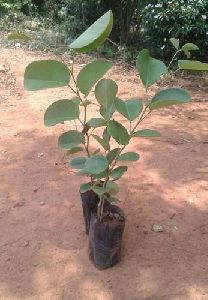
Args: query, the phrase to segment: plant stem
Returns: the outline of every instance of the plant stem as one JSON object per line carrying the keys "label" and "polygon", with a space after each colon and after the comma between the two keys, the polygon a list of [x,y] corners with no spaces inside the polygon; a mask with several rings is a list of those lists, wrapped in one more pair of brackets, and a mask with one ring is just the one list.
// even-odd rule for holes
{"label": "plant stem", "polygon": [[179,50],[181,49],[177,50],[170,62],[167,68],[169,72],[170,67],[174,61],[176,57],[181,50]]}

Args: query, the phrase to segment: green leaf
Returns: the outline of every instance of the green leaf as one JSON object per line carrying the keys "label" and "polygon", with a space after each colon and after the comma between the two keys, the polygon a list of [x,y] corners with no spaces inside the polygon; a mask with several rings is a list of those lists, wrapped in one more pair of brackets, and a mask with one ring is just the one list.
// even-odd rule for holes
{"label": "green leaf", "polygon": [[92,188],[92,189],[96,194],[100,196],[106,193],[106,188],[103,187],[98,185],[94,185]]}
{"label": "green leaf", "polygon": [[177,51],[179,48],[179,39],[174,38],[170,38],[170,41]]}
{"label": "green leaf", "polygon": [[155,130],[147,129],[143,129],[145,130],[140,130],[133,133],[132,136],[133,137],[159,137],[161,136],[160,132],[159,132]]}
{"label": "green leaf", "polygon": [[32,39],[31,38],[31,37],[24,33],[18,32],[13,32],[9,34],[8,35],[8,39],[9,41],[14,40],[21,40],[26,42]]}
{"label": "green leaf", "polygon": [[142,104],[141,100],[137,99],[132,99],[125,101],[119,100],[121,99],[116,98],[115,101],[115,106],[118,112],[121,114],[130,121],[132,121],[138,117],[142,111]]}
{"label": "green leaf", "polygon": [[84,183],[80,185],[80,193],[84,193],[92,189],[92,187],[90,183]]}
{"label": "green leaf", "polygon": [[72,98],[74,99],[68,100],[66,99],[57,101],[48,107],[44,115],[44,122],[45,126],[51,126],[55,125],[59,123],[63,123],[64,121],[73,120],[77,119],[79,116],[79,99],[76,97]]}
{"label": "green leaf", "polygon": [[86,65],[79,73],[77,77],[77,85],[79,89],[83,94],[88,95],[95,83],[103,77],[106,73],[112,66],[112,63],[106,60],[102,59],[98,59]]}
{"label": "green leaf", "polygon": [[208,63],[203,63],[199,61],[193,60],[179,60],[178,63],[179,69],[189,70],[204,71],[208,71]]}
{"label": "green leaf", "polygon": [[111,10],[110,10],[106,13],[95,22],[83,33],[73,42],[70,44],[70,48],[71,48],[79,52],[87,52],[97,48],[98,47],[102,44],[103,44],[110,34],[112,29],[113,23],[113,15]]}
{"label": "green leaf", "polygon": [[123,154],[122,154],[118,157],[118,161],[135,161],[139,160],[140,156],[136,153],[132,152],[128,152]]}
{"label": "green leaf", "polygon": [[119,187],[118,186],[115,182],[109,181],[108,181],[106,185],[106,192],[107,192],[112,195],[116,195],[119,191]]}
{"label": "green leaf", "polygon": [[181,50],[184,51],[190,51],[199,50],[199,47],[196,45],[192,43],[186,43],[186,44],[182,46]]}
{"label": "green leaf", "polygon": [[71,130],[71,131],[66,132],[62,134],[59,138],[58,143],[59,147],[65,149],[70,149],[79,146],[80,144],[84,144],[85,140],[83,133],[79,132],[75,130]]}
{"label": "green leaf", "polygon": [[84,167],[81,173],[84,174],[89,174],[96,175],[102,173],[108,166],[108,162],[106,158],[102,155],[96,155],[87,159]]}
{"label": "green leaf", "polygon": [[161,76],[167,73],[167,69],[165,65],[162,61],[153,58],[149,55],[149,51],[147,49],[143,49],[139,54],[137,58],[136,65],[138,71],[142,82],[144,86],[146,89],[152,85],[158,80],[159,80]]}
{"label": "green leaf", "polygon": [[93,138],[103,147],[106,151],[109,150],[110,147],[109,142],[107,142],[103,139],[96,135],[92,134]]}
{"label": "green leaf", "polygon": [[86,158],[84,157],[77,157],[73,159],[70,161],[70,166],[75,169],[83,169],[86,161]]}
{"label": "green leaf", "polygon": [[126,166],[120,166],[116,168],[111,172],[110,177],[114,179],[115,180],[117,180],[122,177],[125,172],[127,171],[128,167]]}
{"label": "green leaf", "polygon": [[115,111],[115,104],[113,103],[107,107],[105,107],[101,106],[100,109],[100,113],[103,118],[107,121],[109,121],[113,115],[113,114]]}
{"label": "green leaf", "polygon": [[106,157],[107,157],[107,159],[110,165],[112,163],[114,159],[118,156],[120,149],[121,148],[116,148],[110,151],[109,152]]}
{"label": "green leaf", "polygon": [[172,105],[179,104],[183,104],[190,101],[190,96],[186,90],[177,88],[168,88],[170,89],[163,90],[159,92],[153,97],[149,106],[149,108],[150,110],[157,109],[165,107]]}
{"label": "green leaf", "polygon": [[87,123],[87,125],[88,125],[93,128],[101,127],[106,125],[106,123],[107,123],[105,119],[101,118],[94,118],[90,119]]}
{"label": "green leaf", "polygon": [[105,109],[109,108],[112,104],[113,103],[117,93],[118,89],[118,87],[116,83],[111,79],[103,79],[99,81],[95,88],[95,95],[97,100],[101,106]]}
{"label": "green leaf", "polygon": [[28,65],[26,68],[24,76],[24,88],[29,91],[42,90],[40,89],[52,88],[67,86],[70,80],[70,74],[69,70],[66,65],[58,61],[52,60],[41,60],[39,61],[35,61]]}
{"label": "green leaf", "polygon": [[112,121],[109,121],[107,126],[107,130],[110,136],[112,136],[116,141],[118,143],[122,145],[127,145],[129,142],[129,138],[130,138],[128,133],[124,126],[118,122],[114,120],[110,120]]}
{"label": "green leaf", "polygon": [[84,150],[83,149],[82,147],[73,147],[75,148],[71,148],[71,149],[67,151],[66,155],[74,154],[79,152]]}

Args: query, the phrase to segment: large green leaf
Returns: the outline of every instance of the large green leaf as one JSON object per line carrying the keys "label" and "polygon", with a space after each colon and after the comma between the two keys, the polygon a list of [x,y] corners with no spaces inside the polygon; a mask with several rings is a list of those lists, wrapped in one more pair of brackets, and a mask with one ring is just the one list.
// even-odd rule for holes
{"label": "large green leaf", "polygon": [[104,59],[98,59],[86,65],[79,73],[77,77],[77,85],[80,90],[83,94],[88,95],[95,83],[103,77],[108,70],[112,67],[112,63]]}
{"label": "large green leaf", "polygon": [[93,138],[103,147],[106,151],[109,150],[110,147],[109,142],[108,142],[96,135],[92,134]]}
{"label": "large green leaf", "polygon": [[116,83],[111,79],[103,79],[99,81],[95,88],[95,95],[98,102],[106,109],[110,107],[114,101],[115,98],[118,90],[118,87]]}
{"label": "large green leaf", "polygon": [[107,155],[107,158],[110,165],[117,156],[118,156],[120,149],[121,148],[116,148],[110,151],[109,152]]}
{"label": "large green leaf", "polygon": [[86,161],[86,158],[84,157],[77,157],[73,159],[70,161],[70,166],[75,169],[83,169]]}
{"label": "large green leaf", "polygon": [[95,175],[102,173],[108,166],[108,162],[106,158],[102,155],[96,155],[87,159],[83,169],[81,172],[82,174],[86,174]]}
{"label": "large green leaf", "polygon": [[55,125],[59,123],[63,123],[64,121],[73,120],[77,119],[79,116],[79,106],[80,100],[76,97],[72,98],[74,99],[68,100],[66,99],[57,101],[48,107],[44,115],[44,122],[45,126],[51,126]]}
{"label": "large green leaf", "polygon": [[126,166],[120,166],[116,168],[111,172],[110,177],[115,180],[117,180],[122,177],[125,172],[127,171],[128,167]]}
{"label": "large green leaf", "polygon": [[159,92],[153,97],[149,107],[150,110],[157,109],[165,107],[172,105],[179,104],[183,104],[190,101],[190,96],[186,90],[178,88],[168,88],[170,89],[163,90]]}
{"label": "large green leaf", "polygon": [[142,129],[144,130],[139,130],[133,133],[132,136],[133,137],[159,137],[161,136],[160,132],[159,132],[155,130],[147,129]]}
{"label": "large green leaf", "polygon": [[71,48],[79,52],[87,52],[97,48],[98,47],[102,44],[103,44],[110,34],[112,29],[113,23],[113,15],[111,10],[110,10],[106,13],[95,22],[83,33],[73,42],[70,44],[70,48]]}
{"label": "large green leaf", "polygon": [[132,99],[125,101],[119,100],[121,99],[116,98],[115,101],[115,106],[118,112],[121,114],[130,121],[132,121],[139,116],[142,111],[142,104],[141,100],[137,99]]}
{"label": "large green leaf", "polygon": [[140,157],[139,154],[132,152],[128,152],[123,154],[122,154],[118,157],[118,161],[135,161],[139,160]]}
{"label": "large green leaf", "polygon": [[179,39],[174,38],[170,38],[170,41],[177,51],[179,48]]}
{"label": "large green leaf", "polygon": [[185,52],[186,51],[190,51],[199,50],[199,47],[196,45],[192,43],[186,43],[186,44],[182,46],[181,50]]}
{"label": "large green leaf", "polygon": [[139,54],[137,58],[136,65],[138,71],[142,82],[146,89],[152,85],[158,80],[159,80],[161,76],[167,73],[167,69],[165,65],[162,61],[155,59],[151,57],[148,50],[144,48]]}
{"label": "large green leaf", "polygon": [[112,136],[116,141],[118,143],[122,145],[127,145],[129,142],[129,138],[130,138],[128,133],[124,126],[118,122],[114,120],[110,120],[112,121],[109,121],[107,126],[107,130],[110,136]]}
{"label": "large green leaf", "polygon": [[101,118],[94,118],[90,119],[87,123],[87,125],[88,125],[93,128],[101,127],[106,125],[106,123],[107,123],[105,119]]}
{"label": "large green leaf", "polygon": [[66,132],[62,134],[59,138],[58,143],[59,147],[65,149],[70,149],[79,146],[80,144],[84,144],[85,141],[84,134],[75,130],[71,130],[71,131]]}
{"label": "large green leaf", "polygon": [[193,60],[179,60],[178,63],[179,69],[189,70],[204,71],[208,71],[208,63],[203,63],[199,61]]}
{"label": "large green leaf", "polygon": [[13,32],[9,34],[8,35],[8,40],[19,40],[27,42],[27,41],[31,40],[31,37],[24,33],[20,32]]}
{"label": "large green leaf", "polygon": [[68,85],[68,84],[70,80],[70,74],[69,70],[66,65],[58,61],[52,60],[42,60],[38,61],[35,61],[29,64],[26,68],[24,76],[24,88],[27,90],[32,91],[50,88],[62,87]]}

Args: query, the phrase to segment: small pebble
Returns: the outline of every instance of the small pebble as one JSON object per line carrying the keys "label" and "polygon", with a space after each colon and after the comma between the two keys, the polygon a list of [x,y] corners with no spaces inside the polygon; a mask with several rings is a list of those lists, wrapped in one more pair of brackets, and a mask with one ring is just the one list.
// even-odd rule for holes
{"label": "small pebble", "polygon": [[37,157],[38,155],[38,158],[40,158],[44,156],[44,153],[38,153]]}
{"label": "small pebble", "polygon": [[155,232],[163,232],[164,231],[163,226],[158,224],[154,224],[152,227],[152,230]]}
{"label": "small pebble", "polygon": [[22,245],[24,247],[30,246],[29,245],[29,241],[24,241]]}

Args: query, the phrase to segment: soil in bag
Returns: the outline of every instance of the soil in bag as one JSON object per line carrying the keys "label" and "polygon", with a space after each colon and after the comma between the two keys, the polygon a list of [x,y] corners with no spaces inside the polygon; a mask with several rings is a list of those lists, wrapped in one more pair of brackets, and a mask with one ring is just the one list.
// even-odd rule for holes
{"label": "soil in bag", "polygon": [[97,218],[96,214],[92,213],[91,218],[90,224],[89,239],[89,255],[91,260],[95,266],[99,269],[105,269],[113,266],[118,263],[121,259],[121,249],[122,237],[125,225],[125,217],[123,211],[118,207],[114,205],[111,205],[109,211],[104,212],[104,217],[101,222]]}

